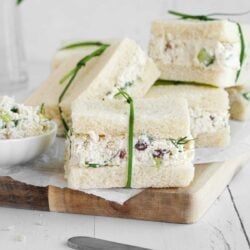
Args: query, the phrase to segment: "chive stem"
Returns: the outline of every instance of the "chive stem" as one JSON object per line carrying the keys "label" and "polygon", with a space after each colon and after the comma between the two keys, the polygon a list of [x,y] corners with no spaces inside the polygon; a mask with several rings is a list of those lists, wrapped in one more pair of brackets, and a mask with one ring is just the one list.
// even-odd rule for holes
{"label": "chive stem", "polygon": [[132,177],[133,159],[133,150],[134,144],[133,140],[134,134],[134,105],[133,100],[128,93],[121,89],[117,89],[120,91],[114,96],[118,96],[121,95],[125,98],[127,102],[130,106],[129,122],[129,126],[128,145],[128,174],[126,187],[129,188],[131,188],[132,181]]}
{"label": "chive stem", "polygon": [[65,50],[77,48],[81,47],[96,46],[100,46],[105,45],[104,43],[97,41],[87,41],[85,42],[80,42],[67,45],[59,49],[60,50]]}
{"label": "chive stem", "polygon": [[77,68],[74,68],[66,74],[60,81],[59,83],[62,84],[75,73],[76,69]]}
{"label": "chive stem", "polygon": [[72,83],[76,77],[78,73],[81,68],[86,66],[87,62],[88,62],[93,58],[101,55],[110,45],[108,44],[97,43],[100,44],[101,44],[101,46],[91,53],[80,60],[75,67],[66,74],[59,82],[61,84],[68,80],[68,83],[67,83],[59,97],[58,101],[59,111],[60,117],[64,126],[66,132],[68,132],[70,128],[63,116],[62,107],[61,109],[60,105],[65,95]]}
{"label": "chive stem", "polygon": [[245,43],[242,29],[240,24],[238,23],[236,23],[238,28],[240,39],[241,48],[240,55],[240,68],[237,72],[236,78],[236,82],[238,81],[241,71],[245,56]]}

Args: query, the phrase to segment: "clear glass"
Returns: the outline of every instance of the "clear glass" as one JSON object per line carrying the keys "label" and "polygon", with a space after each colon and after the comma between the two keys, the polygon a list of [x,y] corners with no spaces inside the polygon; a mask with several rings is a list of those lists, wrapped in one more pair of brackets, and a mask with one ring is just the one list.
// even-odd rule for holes
{"label": "clear glass", "polygon": [[27,84],[27,73],[21,33],[21,29],[19,8],[16,4],[16,0],[0,0],[0,91],[18,90],[24,88]]}

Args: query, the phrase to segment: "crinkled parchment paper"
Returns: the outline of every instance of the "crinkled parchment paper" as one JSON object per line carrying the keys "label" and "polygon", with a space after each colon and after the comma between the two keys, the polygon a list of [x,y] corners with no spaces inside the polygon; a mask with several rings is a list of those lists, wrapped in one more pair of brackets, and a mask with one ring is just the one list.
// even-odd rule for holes
{"label": "crinkled parchment paper", "polygon": [[[0,170],[0,176],[9,176],[18,181],[37,186],[46,186],[51,185],[63,188],[67,186],[64,176],[63,162],[64,156],[64,139],[58,137],[55,144],[45,153],[33,161],[21,165],[1,167]],[[219,162],[229,160],[237,155],[244,154],[250,151],[250,122],[242,122],[230,121],[232,134],[231,145],[223,149],[216,149],[212,148],[208,149],[200,149],[196,150],[195,163],[199,163]],[[93,189],[91,190],[81,190],[84,192],[98,196],[102,198],[122,204],[129,199],[142,191],[142,189]]]}

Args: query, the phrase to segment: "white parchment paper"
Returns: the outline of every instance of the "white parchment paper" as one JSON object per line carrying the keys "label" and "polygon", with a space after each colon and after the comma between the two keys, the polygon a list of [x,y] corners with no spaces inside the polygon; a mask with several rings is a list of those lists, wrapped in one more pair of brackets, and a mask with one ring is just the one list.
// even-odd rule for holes
{"label": "white parchment paper", "polygon": [[[63,188],[67,186],[64,176],[63,162],[64,156],[64,139],[58,137],[55,144],[45,153],[33,161],[21,165],[1,167],[0,170],[0,176],[9,176],[18,181],[24,182],[24,183],[37,186],[46,186],[51,185]],[[250,151],[250,122],[242,122],[230,121],[231,125],[232,137],[230,146],[223,149],[208,148],[196,150],[195,163],[200,163],[219,162],[229,160],[237,155],[244,154]],[[122,204],[132,197],[140,193],[143,189],[92,189],[90,190],[81,190],[84,192],[98,196],[108,200]]]}

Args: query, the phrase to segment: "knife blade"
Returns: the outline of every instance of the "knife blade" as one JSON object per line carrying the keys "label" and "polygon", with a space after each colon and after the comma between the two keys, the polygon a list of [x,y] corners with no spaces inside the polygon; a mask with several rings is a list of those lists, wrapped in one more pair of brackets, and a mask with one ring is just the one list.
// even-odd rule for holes
{"label": "knife blade", "polygon": [[76,236],[78,237],[73,237],[69,239],[68,238],[67,244],[70,248],[80,250],[151,250],[147,248],[143,248],[129,245],[123,244],[118,243],[104,240],[88,237],[80,236]]}

